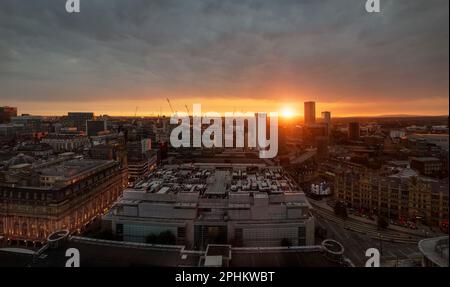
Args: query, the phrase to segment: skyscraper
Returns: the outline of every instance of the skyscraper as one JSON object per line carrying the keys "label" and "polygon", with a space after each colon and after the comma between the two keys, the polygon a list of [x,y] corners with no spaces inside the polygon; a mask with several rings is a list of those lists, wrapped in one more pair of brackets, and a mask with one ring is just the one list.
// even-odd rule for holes
{"label": "skyscraper", "polygon": [[305,102],[304,105],[304,117],[305,125],[315,124],[315,119],[316,121],[315,114],[315,102],[311,102],[313,101],[309,102]]}
{"label": "skyscraper", "polygon": [[325,128],[327,128],[327,132],[328,136],[330,135],[331,123],[331,112],[327,111],[323,111],[325,112],[322,112],[322,117],[323,125],[324,123],[327,127]]}
{"label": "skyscraper", "polygon": [[327,111],[323,111],[325,112],[322,112],[322,118],[323,122],[327,124],[331,124],[331,112]]}

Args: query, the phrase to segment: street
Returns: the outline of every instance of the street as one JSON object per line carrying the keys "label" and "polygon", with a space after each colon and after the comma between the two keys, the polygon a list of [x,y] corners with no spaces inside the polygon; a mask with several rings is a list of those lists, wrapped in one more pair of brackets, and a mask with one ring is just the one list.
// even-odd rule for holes
{"label": "street", "polygon": [[377,248],[381,253],[381,262],[390,261],[410,259],[417,258],[419,255],[417,244],[396,243],[378,240],[364,234],[346,229],[335,223],[327,220],[322,217],[320,218],[316,217],[316,224],[321,227],[327,230],[327,237],[339,241],[345,248],[344,254],[358,267],[364,267],[366,260],[365,253],[368,248]]}

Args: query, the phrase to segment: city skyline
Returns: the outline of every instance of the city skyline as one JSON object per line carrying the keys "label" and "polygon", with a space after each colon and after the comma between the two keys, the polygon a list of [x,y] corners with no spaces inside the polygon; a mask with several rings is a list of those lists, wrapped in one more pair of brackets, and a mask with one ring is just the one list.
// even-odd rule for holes
{"label": "city skyline", "polygon": [[224,112],[229,111],[282,111],[289,107],[291,114],[303,116],[303,101],[317,101],[317,112],[332,110],[334,117],[396,115],[448,115],[448,1],[383,1],[383,13],[369,14],[364,10],[364,1],[280,1],[275,4],[270,1],[228,1],[224,2],[204,1],[175,2],[171,1],[84,1],[81,13],[68,15],[61,6],[51,1],[28,2],[7,0],[0,6],[0,35],[4,40],[0,45],[0,80],[2,105],[17,106],[21,113],[41,115],[62,115],[69,111],[88,111],[115,116],[145,116],[171,113],[166,101],[168,97],[177,111],[185,111],[184,106],[201,103],[206,111]]}
{"label": "city skyline", "polygon": [[[65,117],[70,113],[93,113],[95,117],[135,118],[153,118],[162,116],[166,117],[170,117],[174,115],[170,110],[170,108],[164,108],[161,113],[157,111],[146,112],[138,111],[136,113],[136,106],[134,111],[122,113],[107,113],[98,112],[94,109],[69,109],[61,111],[57,113],[40,112],[34,113],[30,113],[26,110],[23,110],[19,107],[8,105],[3,106],[5,107],[17,109],[17,117],[26,116],[32,116],[48,118],[57,117]],[[323,120],[323,113],[331,113],[334,119],[347,119],[394,118],[413,118],[422,117],[426,118],[441,117],[448,117],[448,114],[348,114],[344,115],[340,114],[336,114],[325,106],[315,102],[319,109],[315,114],[316,118],[319,122]],[[299,109],[302,110],[293,109],[292,106],[286,105],[280,105],[280,108],[274,110],[274,112],[278,113],[278,117],[290,120],[294,119],[304,121],[305,116],[303,108],[299,106],[305,103],[298,103]],[[225,113],[261,113],[270,112],[258,110],[246,110],[233,108],[232,110],[226,110],[221,113],[219,112],[223,117]],[[181,107],[174,112],[186,113],[186,107],[183,105],[184,109]],[[209,110],[207,108],[205,112],[216,112],[216,110]],[[192,112],[190,109],[188,115],[192,116]]]}
{"label": "city skyline", "polygon": [[306,281],[299,268],[412,267],[449,267],[449,238],[449,0],[39,0],[2,0],[0,6],[0,267],[113,267],[148,268],[145,275],[154,281],[175,284],[238,284],[245,286]]}

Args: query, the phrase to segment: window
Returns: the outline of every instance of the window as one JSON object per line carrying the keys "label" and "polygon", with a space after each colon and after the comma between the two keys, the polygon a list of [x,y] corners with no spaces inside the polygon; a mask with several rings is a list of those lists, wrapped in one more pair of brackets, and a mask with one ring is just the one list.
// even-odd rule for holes
{"label": "window", "polygon": [[186,228],[184,227],[178,227],[177,230],[177,237],[180,238],[185,238],[186,236]]}
{"label": "window", "polygon": [[116,233],[118,234],[122,234],[123,232],[123,224],[116,224]]}
{"label": "window", "polygon": [[298,226],[298,236],[301,237],[305,237],[306,235],[306,230],[304,226],[300,226],[299,228]]}
{"label": "window", "polygon": [[241,228],[236,228],[235,231],[235,240],[240,243],[242,243],[243,239],[243,229]]}

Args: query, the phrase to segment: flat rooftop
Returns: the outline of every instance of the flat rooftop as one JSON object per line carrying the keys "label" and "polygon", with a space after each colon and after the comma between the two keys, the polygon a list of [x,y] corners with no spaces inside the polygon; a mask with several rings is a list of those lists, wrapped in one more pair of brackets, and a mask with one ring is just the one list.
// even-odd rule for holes
{"label": "flat rooftop", "polygon": [[102,160],[82,159],[72,159],[74,160],[65,161],[59,164],[48,167],[43,168],[39,170],[39,173],[44,176],[52,176],[61,177],[65,179],[69,179],[78,175],[80,175],[91,170],[105,166],[111,164],[111,162]]}
{"label": "flat rooftop", "polygon": [[[185,250],[183,246],[168,246],[99,240],[80,237],[73,237],[56,248],[48,248],[41,253],[35,255],[23,252],[4,251],[0,250],[0,266],[23,267],[27,266],[46,267],[64,267],[66,260],[65,251],[69,248],[77,248],[80,252],[80,267],[134,267],[138,266],[147,267],[194,267],[201,266],[206,252],[200,251]],[[327,258],[319,246],[293,248],[289,247],[269,248],[230,248],[231,252],[230,267],[336,267],[344,266]]]}
{"label": "flat rooftop", "polygon": [[432,161],[437,162],[442,161],[438,158],[434,157],[414,157],[410,159],[412,160],[422,162],[428,162]]}
{"label": "flat rooftop", "polygon": [[256,251],[250,252],[244,252],[236,250],[232,252],[232,259],[230,262],[230,267],[257,267],[261,268],[268,267],[335,267],[343,266],[338,263],[330,260],[326,258],[322,251],[311,249],[309,250],[300,250],[294,251],[284,250],[260,252]]}
{"label": "flat rooftop", "polygon": [[181,165],[169,166],[154,172],[145,179],[139,182],[126,191],[133,191],[158,194],[198,193],[202,196],[214,196],[223,197],[231,193],[256,193],[261,192],[269,194],[278,194],[288,192],[299,192],[298,187],[289,177],[282,168],[276,167],[269,167],[259,168],[251,167],[229,168],[201,168],[193,166]]}

